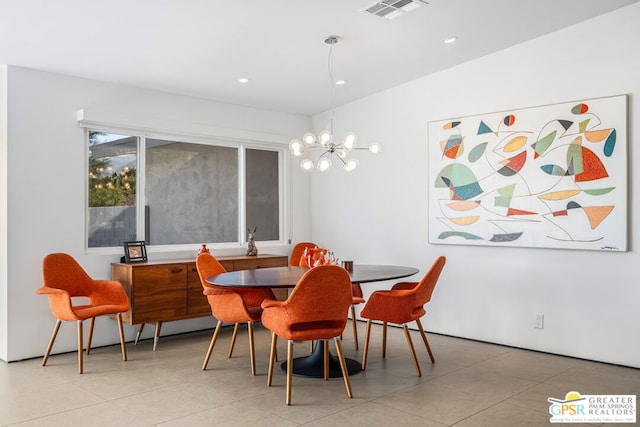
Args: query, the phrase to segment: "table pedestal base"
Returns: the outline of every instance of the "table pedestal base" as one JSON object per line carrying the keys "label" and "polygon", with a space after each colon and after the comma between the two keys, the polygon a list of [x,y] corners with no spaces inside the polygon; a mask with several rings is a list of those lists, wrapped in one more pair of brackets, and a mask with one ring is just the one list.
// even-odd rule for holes
{"label": "table pedestal base", "polygon": [[[293,358],[293,375],[315,378],[324,378],[323,341],[316,341],[313,351],[310,356]],[[338,357],[329,353],[329,378],[340,378],[343,376]],[[362,369],[361,363],[353,359],[345,358],[348,374],[353,375],[359,373]],[[285,373],[287,369],[287,363],[286,361],[281,364],[281,368]]]}

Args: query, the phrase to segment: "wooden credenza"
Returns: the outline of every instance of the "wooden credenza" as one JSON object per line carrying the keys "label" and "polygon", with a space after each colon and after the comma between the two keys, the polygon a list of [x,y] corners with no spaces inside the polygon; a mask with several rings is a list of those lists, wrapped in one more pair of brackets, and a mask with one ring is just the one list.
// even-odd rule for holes
{"label": "wooden credenza", "polygon": [[[123,316],[123,321],[132,325],[140,324],[136,339],[137,343],[145,323],[156,323],[154,346],[155,351],[162,322],[187,319],[211,315],[211,310],[199,279],[195,260],[151,261],[143,263],[111,263],[111,279],[118,281],[122,284],[129,298],[131,307]],[[288,256],[263,254],[255,256],[221,256],[215,258],[229,271],[288,266]],[[277,294],[283,290],[274,290],[278,299],[283,296]]]}

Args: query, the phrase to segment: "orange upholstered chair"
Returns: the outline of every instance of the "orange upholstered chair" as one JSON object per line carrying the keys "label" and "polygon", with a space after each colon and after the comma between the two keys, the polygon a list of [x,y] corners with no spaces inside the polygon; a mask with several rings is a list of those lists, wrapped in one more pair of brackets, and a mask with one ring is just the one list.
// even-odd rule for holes
{"label": "orange upholstered chair", "polygon": [[[352,322],[354,337],[354,346],[357,351],[358,348],[357,321],[355,311],[355,305],[356,305],[366,302],[363,298],[363,293],[359,283],[354,283],[352,286],[352,304],[350,309],[351,311]],[[295,246],[292,252],[290,260],[290,266],[308,266],[307,260],[302,257],[302,256],[306,248],[312,249],[318,247],[317,245],[311,242],[301,242]]]}
{"label": "orange upholstered chair", "polygon": [[248,329],[252,375],[255,375],[255,359],[253,329],[253,323],[260,320],[262,312],[261,303],[266,299],[276,299],[270,288],[235,288],[212,285],[205,281],[208,277],[226,272],[223,266],[210,253],[204,253],[197,256],[196,264],[201,283],[211,308],[213,317],[218,320],[202,367],[205,371],[221,328],[224,322],[235,323],[234,330],[228,356],[231,357],[236,336],[239,322],[247,322]]}
{"label": "orange upholstered chair", "polygon": [[318,246],[314,243],[310,242],[300,242],[295,245],[292,251],[289,263],[289,266],[300,266],[301,259],[305,249],[310,248],[312,249]]}
{"label": "orange upholstered chair", "polygon": [[[37,294],[47,295],[52,313],[57,319],[50,341],[43,359],[42,366],[46,364],[62,321],[77,321],[78,337],[78,363],[79,373],[83,374],[83,321],[91,318],[86,351],[89,356],[95,317],[105,315],[116,315],[119,331],[123,361],[127,360],[121,313],[130,309],[130,302],[122,286],[119,282],[107,280],[94,280],[87,274],[74,258],[67,254],[61,253],[54,253],[46,256],[43,261],[43,286],[36,291]],[[87,297],[89,301],[74,305],[73,297]]]}
{"label": "orange upholstered chair", "polygon": [[301,278],[286,301],[266,300],[263,304],[262,325],[272,331],[272,337],[267,384],[271,386],[276,349],[277,337],[288,340],[286,400],[287,405],[291,405],[291,387],[293,364],[293,341],[316,340],[324,340],[324,378],[328,381],[328,339],[334,338],[348,396],[352,398],[352,393],[345,361],[339,338],[346,324],[349,307],[351,303],[351,283],[349,275],[343,268],[332,265],[314,267],[306,272]]}
{"label": "orange upholstered chair", "polygon": [[386,341],[387,323],[402,324],[418,376],[421,376],[421,372],[407,324],[415,320],[431,360],[433,364],[435,361],[420,319],[426,312],[423,306],[430,301],[434,289],[446,261],[445,256],[440,256],[420,282],[400,282],[393,286],[391,290],[375,291],[370,297],[362,311],[361,316],[368,319],[367,324],[362,366],[363,371],[366,367],[366,364],[372,320],[383,321],[383,334],[382,357],[385,357],[386,347]]}

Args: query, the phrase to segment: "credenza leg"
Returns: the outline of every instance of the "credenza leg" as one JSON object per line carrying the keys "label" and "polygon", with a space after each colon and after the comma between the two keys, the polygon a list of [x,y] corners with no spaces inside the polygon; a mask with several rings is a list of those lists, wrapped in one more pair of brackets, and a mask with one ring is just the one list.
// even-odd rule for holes
{"label": "credenza leg", "polygon": [[139,326],[136,336],[134,345],[137,345],[140,337],[145,325],[145,323],[141,323]]}
{"label": "credenza leg", "polygon": [[163,323],[159,321],[157,322],[156,323],[155,329],[154,340],[153,351],[156,351],[156,349],[160,334],[162,324]]}

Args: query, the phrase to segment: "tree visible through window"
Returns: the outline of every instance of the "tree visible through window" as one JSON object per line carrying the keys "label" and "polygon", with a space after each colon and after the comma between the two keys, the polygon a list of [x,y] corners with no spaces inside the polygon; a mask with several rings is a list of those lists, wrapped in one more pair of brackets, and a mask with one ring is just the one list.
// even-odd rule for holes
{"label": "tree visible through window", "polygon": [[88,233],[88,247],[103,247],[120,246],[126,241],[137,240],[136,221],[136,154],[138,137],[100,132],[90,130],[89,134],[88,183],[88,206],[89,210]]}

